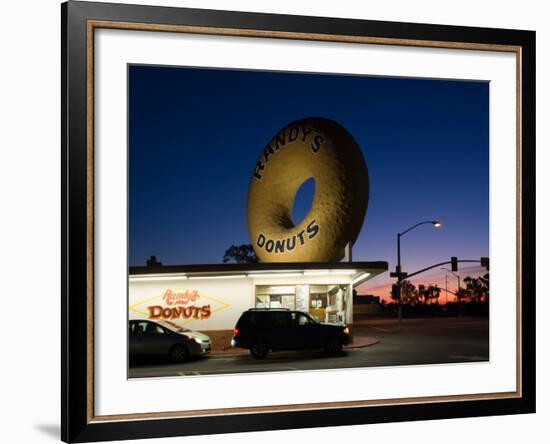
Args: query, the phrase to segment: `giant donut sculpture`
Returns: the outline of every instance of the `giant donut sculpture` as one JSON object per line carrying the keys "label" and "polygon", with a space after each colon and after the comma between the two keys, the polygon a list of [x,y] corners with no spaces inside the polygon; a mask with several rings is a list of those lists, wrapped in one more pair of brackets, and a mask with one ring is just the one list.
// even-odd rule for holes
{"label": "giant donut sculpture", "polygon": [[[323,118],[306,118],[290,124],[277,133],[265,147],[256,164],[249,187],[247,208],[249,234],[256,254],[261,262],[335,262],[343,258],[346,245],[354,243],[362,226],[368,205],[369,191],[368,171],[361,151],[356,141],[343,127],[331,120]],[[298,225],[294,225],[291,214],[296,193],[302,184],[309,178],[315,178],[315,194],[310,211]]]}

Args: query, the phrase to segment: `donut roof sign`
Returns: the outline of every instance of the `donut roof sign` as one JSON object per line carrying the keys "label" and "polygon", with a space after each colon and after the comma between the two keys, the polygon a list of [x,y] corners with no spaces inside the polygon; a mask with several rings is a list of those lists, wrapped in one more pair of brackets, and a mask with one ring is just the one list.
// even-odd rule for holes
{"label": "donut roof sign", "polygon": [[[343,258],[346,245],[354,243],[362,227],[368,204],[369,192],[369,183],[367,167],[361,151],[356,141],[342,126],[331,120],[323,118],[306,118],[287,125],[274,136],[265,147],[256,163],[249,187],[247,209],[249,234],[256,254],[261,262],[336,262]],[[315,193],[310,211],[302,221],[295,226],[291,214],[296,194],[301,185],[312,177],[315,182]]]}

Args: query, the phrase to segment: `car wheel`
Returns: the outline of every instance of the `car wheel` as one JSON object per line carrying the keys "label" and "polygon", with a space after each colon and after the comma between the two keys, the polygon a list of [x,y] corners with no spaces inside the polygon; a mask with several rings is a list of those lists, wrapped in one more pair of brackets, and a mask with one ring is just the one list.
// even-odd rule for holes
{"label": "car wheel", "polygon": [[170,357],[173,362],[178,363],[184,362],[188,358],[189,354],[188,350],[185,346],[181,345],[176,345],[171,349],[170,353]]}
{"label": "car wheel", "polygon": [[250,347],[250,352],[253,357],[257,359],[263,359],[267,356],[269,352],[269,348],[267,343],[263,341],[255,341]]}
{"label": "car wheel", "polygon": [[342,341],[336,338],[329,338],[325,343],[324,348],[325,352],[329,353],[330,354],[337,354],[341,352],[343,346]]}

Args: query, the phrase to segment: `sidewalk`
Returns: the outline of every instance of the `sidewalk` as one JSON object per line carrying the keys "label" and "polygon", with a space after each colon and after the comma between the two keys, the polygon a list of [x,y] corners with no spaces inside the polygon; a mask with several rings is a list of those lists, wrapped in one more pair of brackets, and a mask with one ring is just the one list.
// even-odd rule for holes
{"label": "sidewalk", "polygon": [[[362,348],[370,346],[375,344],[379,342],[379,339],[367,336],[361,335],[353,335],[353,342],[343,347],[344,350]],[[223,350],[212,350],[209,356],[224,355],[246,355],[250,353],[247,349],[235,348],[229,347]]]}

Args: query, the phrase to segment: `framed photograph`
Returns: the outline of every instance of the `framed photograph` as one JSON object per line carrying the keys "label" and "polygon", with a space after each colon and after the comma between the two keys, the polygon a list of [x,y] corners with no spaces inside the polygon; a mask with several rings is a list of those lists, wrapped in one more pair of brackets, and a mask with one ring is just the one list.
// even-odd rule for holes
{"label": "framed photograph", "polygon": [[62,440],[82,442],[525,413],[535,412],[535,32],[525,31],[68,1],[62,5]]}

